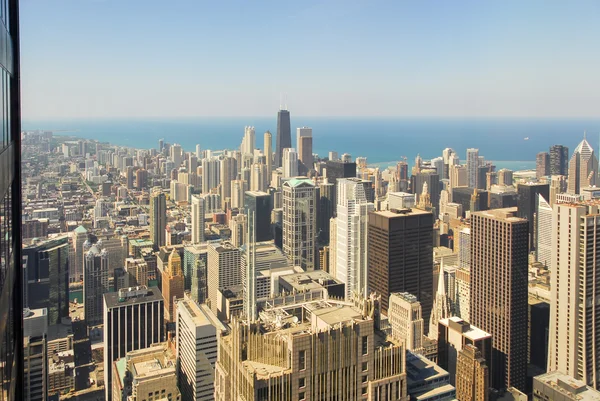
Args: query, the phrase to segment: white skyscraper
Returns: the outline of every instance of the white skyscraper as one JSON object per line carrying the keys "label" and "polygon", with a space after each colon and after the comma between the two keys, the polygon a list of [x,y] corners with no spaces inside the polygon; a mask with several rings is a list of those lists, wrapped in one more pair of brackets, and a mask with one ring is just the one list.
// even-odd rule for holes
{"label": "white skyscraper", "polygon": [[254,152],[256,139],[255,138],[255,128],[251,126],[247,126],[245,129],[244,137],[243,137],[241,149],[240,149],[243,155],[253,155]]}
{"label": "white skyscraper", "polygon": [[170,156],[171,160],[174,164],[174,168],[179,168],[183,161],[183,153],[181,145],[177,144],[173,144],[170,149]]}
{"label": "white skyscraper", "polygon": [[217,304],[218,293],[220,289],[242,284],[240,270],[240,249],[229,242],[210,242],[208,246],[207,259],[208,257],[208,300],[210,303],[210,308],[216,314],[218,310],[218,302]]}
{"label": "white skyscraper", "polygon": [[592,148],[585,138],[576,148],[569,162],[568,179],[568,192],[571,194],[581,194],[581,189],[598,184],[597,183],[598,169],[598,160]]}
{"label": "white skyscraper", "polygon": [[600,320],[600,264],[600,246],[598,240],[600,236],[600,210],[597,204],[555,204],[553,211],[551,281],[551,294],[548,363],[548,371],[560,371],[597,389],[600,387],[600,377],[597,373],[600,369],[600,343],[598,339],[600,332],[597,324]]}
{"label": "white skyscraper", "polygon": [[358,178],[337,179],[337,220],[336,225],[337,229],[336,242],[336,277],[346,284],[346,299],[352,299],[352,294],[355,293],[368,296],[367,263],[367,243],[368,213],[374,210],[374,204],[367,201],[362,180]]}
{"label": "white skyscraper", "polygon": [[469,148],[467,151],[467,179],[468,187],[473,188],[477,188],[477,179],[479,163],[480,163],[479,158],[479,149]]}
{"label": "white skyscraper", "polygon": [[220,160],[215,157],[210,158],[206,158],[202,160],[202,193],[209,193],[211,189],[217,188],[220,182]]}
{"label": "white skyscraper", "polygon": [[231,197],[231,182],[236,179],[237,175],[237,163],[236,159],[232,157],[227,156],[220,159],[220,173],[221,195],[222,206],[224,207],[225,202]]}
{"label": "white skyscraper", "polygon": [[204,208],[204,199],[197,195],[192,195],[192,205],[191,209],[192,221],[192,243],[195,244],[200,243],[204,241],[204,230],[205,226],[204,219],[205,215]]}
{"label": "white skyscraper", "polygon": [[549,267],[551,265],[552,249],[552,231],[553,227],[552,222],[553,211],[549,204],[540,193],[538,196],[538,210],[535,216],[536,220],[535,228],[536,230],[536,250],[535,248],[536,256],[536,260]]}
{"label": "white skyscraper", "polygon": [[284,148],[283,151],[282,163],[283,171],[283,178],[297,177],[298,173],[298,155],[294,148]]}
{"label": "white skyscraper", "polygon": [[309,178],[299,177],[285,181],[282,186],[283,210],[283,251],[295,266],[300,266],[306,270],[314,270],[316,266],[316,253],[317,205],[318,200],[316,188],[314,184]]}
{"label": "white skyscraper", "polygon": [[202,157],[201,147],[198,143],[196,146],[196,153],[195,151],[196,157],[200,160]]}

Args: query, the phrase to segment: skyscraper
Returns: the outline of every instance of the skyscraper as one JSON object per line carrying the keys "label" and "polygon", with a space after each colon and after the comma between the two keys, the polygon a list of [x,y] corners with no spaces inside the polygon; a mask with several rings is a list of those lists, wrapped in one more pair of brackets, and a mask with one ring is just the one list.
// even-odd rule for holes
{"label": "skyscraper", "polygon": [[241,279],[240,270],[241,262],[240,249],[234,246],[229,242],[211,242],[208,246],[208,296],[207,303],[209,303],[211,309],[216,315],[219,308],[217,301],[218,293],[221,289],[242,284]]}
{"label": "skyscraper", "polygon": [[313,170],[313,156],[312,152],[313,146],[313,140],[312,136],[301,136],[300,139],[300,144],[298,147],[299,160],[307,171]]}
{"label": "skyscraper", "polygon": [[204,220],[205,216],[204,209],[204,199],[197,195],[192,195],[191,215],[192,219],[192,243],[197,244],[203,242],[204,240],[205,221]]}
{"label": "skyscraper", "polygon": [[276,144],[275,163],[275,167],[281,167],[282,163],[283,149],[288,148],[292,148],[291,137],[291,132],[290,111],[282,109],[278,111],[277,120],[277,131]]}
{"label": "skyscraper", "polygon": [[310,179],[299,177],[288,180],[283,183],[282,195],[283,199],[283,251],[288,257],[294,265],[300,266],[306,270],[313,270],[318,267],[316,262],[317,258],[316,236],[317,220],[317,191],[315,185]]}
{"label": "skyscraper", "polygon": [[477,184],[479,161],[479,149],[469,148],[467,151],[467,183],[469,188],[478,188]]}
{"label": "skyscraper", "polygon": [[273,164],[272,141],[272,135],[269,130],[264,133],[264,150],[263,152],[266,158],[267,174],[268,179],[270,182],[272,170]]}
{"label": "skyscraper", "polygon": [[112,362],[125,356],[127,352],[149,347],[153,344],[163,341],[164,337],[164,305],[162,295],[157,287],[149,287],[142,286],[122,289],[117,292],[104,294],[104,362],[105,396],[106,401],[112,401]]}
{"label": "skyscraper", "polygon": [[521,218],[527,219],[529,226],[529,249],[532,250],[535,248],[534,218],[537,212],[538,200],[538,194],[542,195],[547,200],[549,196],[549,184],[533,183],[529,182],[527,183],[519,183],[517,190],[517,205],[518,211],[517,216]]}
{"label": "skyscraper", "polygon": [[166,225],[167,221],[166,212],[166,198],[160,187],[154,187],[150,197],[150,238],[153,243],[155,250],[165,245],[166,245]]}
{"label": "skyscraper", "polygon": [[555,204],[553,211],[551,277],[550,284],[551,288],[548,371],[560,371],[597,389],[600,388],[600,378],[597,373],[600,368],[600,345],[597,339],[600,334],[600,330],[595,322],[600,321],[600,306],[596,300],[600,295],[600,263],[598,239],[600,235],[600,210],[597,204]]}
{"label": "skyscraper", "polygon": [[535,250],[536,260],[547,267],[551,267],[551,260],[553,244],[552,242],[553,228],[553,212],[552,208],[541,193],[537,195],[538,200],[536,217],[535,232],[536,245]]}
{"label": "skyscraper", "polygon": [[423,342],[424,330],[421,306],[416,297],[409,293],[391,293],[389,300],[388,316],[391,329],[391,333],[393,338],[399,341],[405,341],[406,345],[406,350],[416,353],[423,353]]}
{"label": "skyscraper", "polygon": [[539,152],[536,157],[536,178],[539,179],[546,176],[550,175],[550,157],[549,153],[545,152]]}
{"label": "skyscraper", "polygon": [[224,204],[231,196],[231,182],[236,179],[237,175],[237,162],[235,158],[228,156],[224,156],[220,161],[220,181],[222,207],[224,208]]}
{"label": "skyscraper", "polygon": [[211,190],[217,188],[220,182],[220,160],[214,156],[209,158],[204,158],[202,161],[202,193],[205,194],[209,193]]}
{"label": "skyscraper", "polygon": [[185,281],[182,268],[182,261],[177,249],[173,248],[168,260],[167,268],[162,272],[162,292],[165,304],[165,320],[172,322],[175,320],[174,299],[183,298]]}
{"label": "skyscraper", "polygon": [[568,173],[568,162],[569,156],[568,147],[561,145],[553,145],[550,149],[550,175],[562,175],[566,176]]}
{"label": "skyscraper", "polygon": [[382,311],[387,313],[390,294],[396,292],[408,292],[416,296],[421,305],[424,322],[424,327],[429,327],[429,321],[433,300],[433,213],[416,209],[393,212],[388,211],[369,212],[368,242],[369,290],[382,295]]}
{"label": "skyscraper", "polygon": [[282,165],[283,171],[283,178],[289,178],[298,176],[298,154],[294,148],[284,148],[283,151]]}
{"label": "skyscraper", "polygon": [[247,191],[244,196],[244,209],[249,217],[254,212],[255,218],[253,224],[256,236],[255,238],[256,242],[260,242],[267,241],[272,239],[271,224],[271,212],[272,208],[270,195],[265,192]]}
{"label": "skyscraper", "polygon": [[367,263],[368,233],[368,214],[374,210],[374,204],[367,201],[362,182],[359,178],[346,178],[337,180],[338,207],[337,223],[336,270],[336,278],[345,283],[346,299],[352,299],[353,293],[359,294],[366,297],[369,293],[367,276],[368,268]]}
{"label": "skyscraper", "polygon": [[97,245],[93,245],[85,255],[84,260],[84,283],[83,287],[84,309],[84,315],[88,326],[94,326],[102,323],[103,311],[103,304],[102,300],[103,294],[109,292],[109,270],[108,266],[109,262],[108,253],[106,249],[99,249]]}
{"label": "skyscraper", "polygon": [[524,392],[527,366],[527,331],[528,327],[527,310],[528,288],[528,220],[516,217],[517,208],[509,208],[473,213],[471,219],[471,293],[470,314],[472,324],[491,334],[493,339],[491,363],[491,386],[496,389],[514,387]]}
{"label": "skyscraper", "polygon": [[242,143],[240,150],[241,150],[243,156],[248,155],[252,156],[254,154],[254,150],[256,146],[255,132],[255,128],[251,126],[246,126]]}
{"label": "skyscraper", "polygon": [[576,148],[569,162],[568,175],[568,192],[571,194],[580,194],[582,189],[591,186],[596,185],[598,173],[598,160],[592,148],[585,138],[584,138]]}
{"label": "skyscraper", "polygon": [[332,201],[333,207],[333,216],[335,217],[336,214],[337,200],[336,201],[337,180],[341,178],[348,178],[357,176],[357,167],[355,162],[344,162],[340,160],[330,160],[332,159],[326,161],[326,170],[325,175],[329,183],[334,184],[333,191]]}

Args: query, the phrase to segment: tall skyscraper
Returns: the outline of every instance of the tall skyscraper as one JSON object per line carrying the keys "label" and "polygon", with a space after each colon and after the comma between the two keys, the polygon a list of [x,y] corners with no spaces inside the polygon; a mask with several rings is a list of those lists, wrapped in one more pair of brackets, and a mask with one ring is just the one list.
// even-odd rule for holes
{"label": "tall skyscraper", "polygon": [[255,128],[251,126],[246,126],[242,143],[240,150],[242,153],[242,155],[250,155],[250,156],[254,154],[254,150],[256,147]]}
{"label": "tall skyscraper", "polygon": [[493,345],[490,368],[491,372],[491,386],[496,389],[514,387],[524,392],[527,367],[527,337],[528,321],[527,317],[528,283],[528,220],[516,217],[517,208],[509,208],[473,213],[471,219],[471,298],[470,311],[471,323],[492,335]]}
{"label": "tall skyscraper", "polygon": [[92,245],[84,258],[84,282],[83,287],[84,309],[84,315],[88,326],[93,326],[102,324],[103,312],[103,295],[109,291],[109,257],[106,249],[99,249],[97,245]]}
{"label": "tall skyscraper", "polygon": [[367,201],[362,182],[359,178],[345,178],[337,180],[338,207],[337,221],[336,272],[336,278],[345,283],[346,299],[351,300],[354,293],[367,297],[368,293],[368,256],[368,214],[374,210],[374,204]]}
{"label": "tall skyscraper", "polygon": [[177,248],[173,248],[168,260],[167,268],[162,272],[162,293],[164,298],[165,308],[165,320],[172,322],[175,320],[175,299],[183,298],[185,281],[182,268],[182,261]]}
{"label": "tall skyscraper", "polygon": [[176,324],[176,353],[178,364],[177,369],[178,381],[183,400],[190,400],[207,401],[214,400],[214,383],[215,377],[214,370],[217,359],[218,342],[217,335],[227,330],[212,311],[204,304],[199,304],[187,297],[177,301],[176,310],[177,315]]}
{"label": "tall skyscraper", "polygon": [[253,224],[256,235],[256,242],[268,241],[272,239],[271,224],[271,214],[272,208],[271,201],[271,197],[267,192],[247,191],[244,197],[244,209],[249,217],[253,212],[256,217]]}
{"label": "tall skyscraper", "polygon": [[192,219],[192,243],[196,244],[200,243],[204,241],[205,220],[204,205],[204,199],[197,195],[192,195],[191,215]]}
{"label": "tall skyscraper", "polygon": [[288,257],[294,265],[300,266],[306,270],[313,270],[318,267],[317,262],[316,231],[317,225],[317,191],[315,185],[310,179],[299,177],[288,180],[283,183],[282,195],[283,199],[283,251]]}
{"label": "tall skyscraper", "polygon": [[535,232],[536,245],[535,250],[536,260],[547,267],[551,267],[551,260],[553,244],[552,242],[553,218],[553,212],[552,208],[541,193],[537,195],[538,200],[536,217]]}
{"label": "tall skyscraper", "polygon": [[23,400],[34,401],[46,401],[48,394],[48,349],[47,345],[48,323],[46,309],[33,309],[25,308],[23,312],[24,355],[24,390],[22,394]]}
{"label": "tall skyscraper", "polygon": [[157,287],[149,287],[142,286],[122,289],[117,292],[104,294],[104,363],[105,397],[106,401],[112,401],[112,362],[125,356],[127,352],[142,349],[164,340],[164,306],[162,294]]}
{"label": "tall skyscraper", "polygon": [[234,246],[229,242],[212,242],[208,244],[208,303],[213,313],[217,314],[219,307],[217,301],[218,293],[221,289],[242,284],[241,280],[240,269],[241,264],[240,257],[240,249]]}
{"label": "tall skyscraper", "polygon": [[202,161],[202,193],[205,194],[209,193],[211,190],[217,188],[220,182],[220,169],[221,165],[219,159],[215,157],[211,157],[209,158],[204,158]]}
{"label": "tall skyscraper", "polygon": [[283,151],[282,165],[283,171],[283,178],[289,178],[298,176],[298,154],[294,148],[284,148]]}
{"label": "tall skyscraper", "polygon": [[332,200],[334,216],[335,218],[336,212],[337,203],[336,192],[337,180],[341,178],[349,178],[357,176],[357,168],[355,162],[350,162],[346,163],[338,159],[334,160],[326,160],[326,168],[325,175],[329,183],[334,184]]}
{"label": "tall skyscraper", "polygon": [[517,190],[517,203],[518,211],[517,215],[518,217],[527,219],[529,226],[529,246],[530,250],[534,249],[536,245],[534,231],[534,219],[537,212],[538,200],[538,195],[542,195],[545,199],[549,199],[549,184],[533,183],[529,182],[527,183],[519,183]]}
{"label": "tall skyscraper", "polygon": [[536,178],[539,179],[546,176],[550,176],[550,157],[549,153],[545,152],[539,152],[536,157]]}
{"label": "tall skyscraper", "polygon": [[582,189],[591,186],[596,185],[598,176],[598,160],[592,148],[585,138],[584,138],[576,148],[569,162],[568,175],[568,192],[571,194],[580,194]]}
{"label": "tall skyscraper", "polygon": [[419,202],[425,184],[427,184],[427,190],[429,194],[431,206],[435,209],[436,212],[439,211],[440,191],[441,193],[440,184],[440,177],[434,169],[422,169],[421,171],[411,176],[411,185],[412,193],[417,195],[416,198],[417,203]]}
{"label": "tall skyscraper", "polygon": [[269,130],[264,133],[264,150],[263,152],[265,156],[266,160],[267,172],[267,176],[270,182],[271,175],[273,168],[273,158],[272,139],[272,135]]}
{"label": "tall skyscraper", "polygon": [[600,297],[600,261],[598,239],[600,235],[600,209],[597,205],[591,204],[555,204],[553,211],[551,277],[550,284],[551,288],[548,371],[560,371],[597,389],[600,388],[600,378],[597,373],[600,369],[600,344],[597,339],[600,334],[600,330],[595,322],[600,321],[600,306],[596,300]]}
{"label": "tall skyscraper", "polygon": [[277,131],[276,144],[275,163],[275,167],[281,167],[282,165],[283,149],[288,148],[292,148],[291,137],[291,132],[290,111],[282,109],[278,111],[277,120]]}
{"label": "tall skyscraper", "polygon": [[224,204],[231,196],[231,182],[236,179],[237,175],[237,162],[235,158],[226,156],[220,160],[220,181],[222,207],[224,208]]}
{"label": "tall skyscraper", "polygon": [[553,145],[550,149],[550,175],[562,175],[567,176],[568,172],[569,155],[568,148],[562,145]]}
{"label": "tall skyscraper", "polygon": [[467,182],[469,188],[477,188],[478,168],[480,164],[479,159],[479,149],[469,148],[467,151],[467,155],[466,159],[467,163]]}
{"label": "tall skyscraper", "polygon": [[368,242],[369,290],[382,295],[382,310],[387,313],[390,293],[401,292],[408,292],[416,296],[421,304],[424,327],[429,327],[429,321],[433,300],[433,225],[434,219],[432,213],[416,209],[393,212],[388,211],[369,212]]}
{"label": "tall skyscraper", "polygon": [[166,245],[166,225],[167,221],[166,210],[166,198],[160,187],[154,187],[150,196],[150,238],[156,250],[161,247]]}
{"label": "tall skyscraper", "polygon": [[309,171],[314,169],[313,164],[313,156],[312,152],[313,146],[313,140],[312,136],[301,136],[300,139],[300,144],[298,148],[299,160],[303,165],[305,170]]}
{"label": "tall skyscraper", "polygon": [[71,239],[71,246],[69,256],[69,277],[71,282],[83,279],[84,253],[83,245],[88,237],[88,232],[86,228],[82,226],[79,226],[70,233]]}

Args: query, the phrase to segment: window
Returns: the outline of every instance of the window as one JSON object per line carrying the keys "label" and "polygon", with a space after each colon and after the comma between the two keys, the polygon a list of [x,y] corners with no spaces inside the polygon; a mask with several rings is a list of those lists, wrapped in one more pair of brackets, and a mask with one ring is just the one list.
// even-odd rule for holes
{"label": "window", "polygon": [[299,388],[304,388],[305,386],[305,378],[300,378],[299,381]]}
{"label": "window", "polygon": [[299,369],[302,370],[306,369],[306,359],[305,361],[306,352],[307,351],[303,350],[299,352]]}
{"label": "window", "polygon": [[362,370],[363,372],[368,370],[368,362],[363,362],[362,365]]}
{"label": "window", "polygon": [[367,375],[363,375],[362,378],[362,383],[366,383],[368,381],[368,377]]}
{"label": "window", "polygon": [[361,392],[362,395],[366,395],[367,393],[367,387],[362,387]]}
{"label": "window", "polygon": [[367,355],[368,353],[368,336],[363,336],[362,339],[362,355]]}
{"label": "window", "polygon": [[305,400],[305,392],[300,392],[299,395],[299,400]]}

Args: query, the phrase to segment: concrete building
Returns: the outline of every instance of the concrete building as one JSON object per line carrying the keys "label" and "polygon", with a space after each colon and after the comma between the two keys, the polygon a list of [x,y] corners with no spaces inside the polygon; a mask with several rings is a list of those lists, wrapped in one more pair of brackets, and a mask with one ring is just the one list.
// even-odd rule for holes
{"label": "concrete building", "polygon": [[568,375],[557,371],[552,371],[533,378],[533,401],[600,401],[600,393],[592,387],[588,386],[582,381],[575,379]]}
{"label": "concrete building", "polygon": [[534,236],[536,243],[535,250],[536,260],[548,267],[551,265],[552,250],[553,246],[552,240],[553,218],[553,212],[551,207],[542,194],[538,194],[537,212],[535,216],[535,232]]}
{"label": "concrete building", "polygon": [[317,225],[317,203],[318,199],[315,185],[310,179],[303,177],[299,177],[285,181],[282,186],[283,204],[283,251],[292,262],[293,265],[301,266],[304,270],[313,270],[318,268],[317,261],[316,231]]}
{"label": "concrete building", "polygon": [[166,225],[167,221],[166,212],[166,198],[160,187],[154,187],[150,196],[150,238],[154,245],[155,249],[159,248],[166,245]]}
{"label": "concrete building", "polygon": [[283,151],[282,165],[283,173],[283,178],[289,178],[298,176],[298,154],[294,148],[284,148]]}
{"label": "concrete building", "polygon": [[568,147],[561,145],[553,145],[550,149],[550,175],[557,175],[568,176],[569,156]]}
{"label": "concrete building", "polygon": [[182,267],[182,261],[177,249],[173,248],[168,260],[167,268],[162,272],[162,293],[164,298],[165,312],[165,320],[172,323],[175,319],[175,299],[183,298],[184,294],[184,290],[185,280]]}
{"label": "concrete building", "polygon": [[399,341],[405,341],[406,349],[415,353],[423,354],[423,347],[424,325],[420,303],[414,295],[407,293],[392,293],[389,298],[388,317],[391,327],[391,334],[393,338]]}
{"label": "concrete building", "polygon": [[[220,350],[216,367],[215,396],[216,401],[226,401],[236,399],[255,400],[268,399],[273,401],[282,400],[336,399],[340,401],[360,399],[375,400],[379,399],[408,401],[406,386],[405,357],[404,346],[395,342],[386,342],[384,348],[378,326],[378,297],[360,301],[355,304],[329,300],[306,302],[268,309],[261,313],[259,322],[251,326],[239,320],[233,322],[231,332],[220,338]],[[241,352],[242,342],[246,345],[246,352]]]}
{"label": "concrete building", "polygon": [[550,175],[550,154],[547,152],[541,152],[536,155],[536,177],[538,180],[542,178]]}
{"label": "concrete building", "polygon": [[498,178],[498,185],[512,186],[513,184],[513,171],[508,169],[501,169],[497,172]]}
{"label": "concrete building", "polygon": [[107,251],[104,249],[100,249],[94,244],[87,252],[84,259],[85,264],[84,271],[83,296],[84,302],[84,315],[88,326],[102,325],[103,309],[102,295],[109,292],[109,270],[108,266],[109,260]]}
{"label": "concrete building", "polygon": [[205,215],[204,208],[204,199],[197,195],[192,195],[191,215],[192,221],[192,243],[196,244],[204,242],[204,234],[205,228],[204,219]]}
{"label": "concrete building", "polygon": [[218,293],[221,289],[242,284],[240,271],[241,263],[240,249],[234,246],[229,242],[212,242],[208,244],[207,282],[208,284],[208,297],[207,302],[215,315],[218,310],[218,300],[217,302]]}
{"label": "concrete building", "polygon": [[581,189],[586,187],[595,186],[598,181],[598,160],[592,147],[584,137],[583,141],[577,146],[569,162],[568,173],[568,192],[571,194],[580,194]]}
{"label": "concrete building", "polygon": [[491,386],[497,389],[513,387],[524,390],[527,366],[527,305],[528,291],[527,287],[528,267],[528,224],[527,220],[516,217],[516,207],[475,213],[471,216],[471,267],[470,271],[471,287],[470,317],[471,323],[492,335],[493,339],[490,369],[491,373]]}
{"label": "concrete building", "polygon": [[467,151],[466,161],[467,163],[467,183],[469,188],[478,188],[478,167],[480,166],[479,155],[479,149],[469,148]]}
{"label": "concrete building", "polygon": [[405,209],[396,212],[388,211],[369,212],[368,240],[369,290],[374,291],[382,296],[382,310],[387,313],[390,293],[401,292],[408,292],[416,296],[421,304],[425,327],[428,327],[433,301],[433,213],[415,209],[411,211]]}

